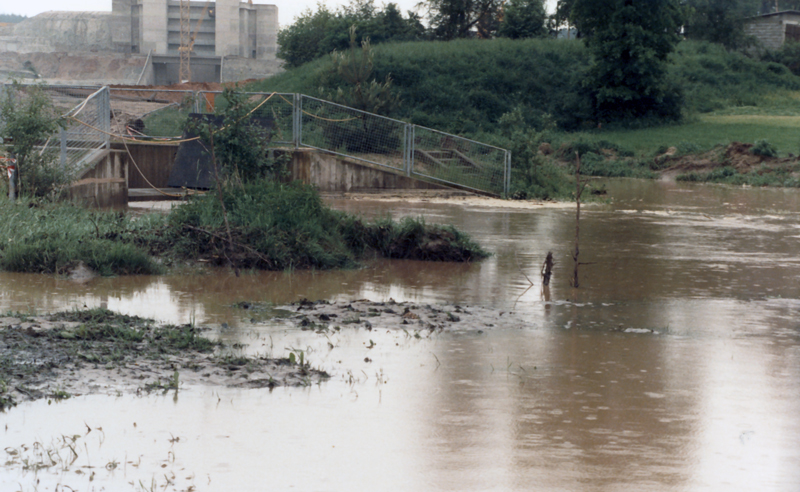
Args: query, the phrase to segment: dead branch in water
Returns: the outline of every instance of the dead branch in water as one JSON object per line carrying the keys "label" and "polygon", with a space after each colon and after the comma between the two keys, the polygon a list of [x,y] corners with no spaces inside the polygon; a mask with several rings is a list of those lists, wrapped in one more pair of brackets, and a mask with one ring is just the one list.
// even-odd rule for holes
{"label": "dead branch in water", "polygon": [[554,261],[552,252],[548,251],[546,258],[542,266],[541,273],[543,285],[545,287],[549,286],[550,281],[552,274],[552,269],[554,265]]}

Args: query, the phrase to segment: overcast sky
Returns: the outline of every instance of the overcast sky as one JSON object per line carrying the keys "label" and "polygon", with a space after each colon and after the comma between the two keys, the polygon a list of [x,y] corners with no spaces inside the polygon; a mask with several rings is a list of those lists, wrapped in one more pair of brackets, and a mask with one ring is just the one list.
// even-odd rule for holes
{"label": "overcast sky", "polygon": [[[44,12],[53,10],[58,11],[111,11],[111,0],[80,0],[76,1],[52,0],[32,0],[22,1],[2,0],[2,6],[0,6],[0,13],[7,13],[31,16]],[[315,10],[318,2],[314,0],[297,0],[291,1],[271,0],[252,0],[257,4],[274,4],[278,6],[279,12],[279,20],[281,27],[291,24],[297,15],[309,7]],[[415,8],[420,0],[395,0],[391,3],[396,3],[404,13]],[[347,4],[350,0],[328,0],[322,3],[333,9],[338,5]],[[376,1],[376,5],[381,5],[388,2]],[[548,4],[552,3],[556,0],[548,0]]]}

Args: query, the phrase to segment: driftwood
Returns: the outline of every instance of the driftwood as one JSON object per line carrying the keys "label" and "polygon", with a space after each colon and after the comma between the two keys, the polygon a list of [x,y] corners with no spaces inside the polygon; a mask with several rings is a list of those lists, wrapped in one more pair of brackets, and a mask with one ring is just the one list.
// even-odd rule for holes
{"label": "driftwood", "polygon": [[542,266],[541,272],[542,280],[542,285],[546,287],[549,286],[550,281],[552,273],[552,269],[554,265],[554,261],[552,252],[548,251],[546,258]]}

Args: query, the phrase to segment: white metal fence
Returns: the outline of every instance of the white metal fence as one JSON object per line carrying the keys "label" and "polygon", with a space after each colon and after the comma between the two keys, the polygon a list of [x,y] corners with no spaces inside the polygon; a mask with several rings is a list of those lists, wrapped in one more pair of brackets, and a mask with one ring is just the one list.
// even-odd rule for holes
{"label": "white metal fence", "polygon": [[[50,98],[58,112],[65,116],[65,127],[56,135],[40,143],[37,150],[40,154],[48,152],[56,154],[62,170],[69,173],[78,174],[94,161],[98,155],[108,149],[111,135],[109,88],[77,87],[43,86],[39,85],[34,88],[42,91]],[[11,95],[23,102],[32,86],[6,84],[2,88],[2,94],[5,98],[10,90],[18,92]]]}
{"label": "white metal fence", "polygon": [[[266,93],[244,93],[253,108],[251,117],[267,119],[273,130],[271,144],[318,149],[422,179],[500,196],[509,192],[511,172],[511,156],[510,151],[462,137],[415,125],[300,94]],[[131,138],[152,139],[180,137],[190,113],[218,113],[228,105],[223,92],[207,91],[194,92],[156,89],[64,87],[43,87],[54,99],[59,107],[70,107],[68,114],[78,119],[80,123],[73,120],[61,136],[61,163],[74,169],[95,151],[109,146],[109,133],[126,135]],[[78,104],[68,106],[76,98],[86,98]]]}

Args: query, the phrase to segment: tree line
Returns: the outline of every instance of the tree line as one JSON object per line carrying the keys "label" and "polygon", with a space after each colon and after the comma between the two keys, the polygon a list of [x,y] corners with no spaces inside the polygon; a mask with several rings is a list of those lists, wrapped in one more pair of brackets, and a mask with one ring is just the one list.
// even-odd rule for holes
{"label": "tree line", "polygon": [[[435,40],[446,41],[461,38],[489,39],[499,37],[516,39],[554,36],[560,31],[576,32],[577,37],[591,36],[594,23],[586,17],[588,12],[610,11],[617,2],[613,0],[558,0],[555,11],[550,15],[546,11],[543,0],[423,0],[415,11],[401,12],[397,4],[389,3],[381,8],[376,6],[374,0],[352,0],[349,4],[333,10],[320,2],[316,10],[308,9],[297,18],[293,24],[283,29],[278,36],[278,56],[285,61],[287,67],[295,67],[335,51],[349,48],[349,29],[355,25],[358,41],[369,38],[373,45],[388,42]],[[780,10],[800,10],[800,0],[669,0],[670,23],[685,38],[719,43],[730,49],[741,49],[753,43],[744,33],[744,23],[747,18]],[[645,9],[650,2],[640,2]]]}

